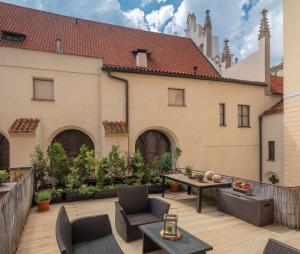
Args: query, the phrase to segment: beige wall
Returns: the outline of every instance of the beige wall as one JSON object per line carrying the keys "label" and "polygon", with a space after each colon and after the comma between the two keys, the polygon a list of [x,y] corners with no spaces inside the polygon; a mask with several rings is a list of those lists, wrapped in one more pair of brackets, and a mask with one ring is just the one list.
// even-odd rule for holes
{"label": "beige wall", "polygon": [[[56,134],[65,129],[73,128],[81,130],[90,136],[94,143],[96,148],[100,149],[101,145],[100,138],[102,134],[101,88],[100,84],[101,76],[100,70],[101,66],[101,61],[97,59],[34,51],[2,47],[0,47],[0,74],[1,78],[0,85],[0,101],[1,105],[0,110],[0,130],[8,135],[8,130],[16,118],[28,118],[32,117],[41,119],[41,144],[44,149],[49,145]],[[32,152],[32,147],[34,142],[33,139],[22,137],[9,137],[11,154],[11,165],[16,166],[24,166],[28,164],[28,154]],[[33,92],[33,77],[48,78],[54,79],[54,85],[55,101],[36,101],[32,100]],[[29,141],[25,146],[25,140]]]}
{"label": "beige wall", "polygon": [[[263,117],[262,128],[263,137],[262,144],[263,145],[262,154],[263,162],[262,160],[263,176],[263,181],[267,183],[271,183],[268,179],[271,175],[275,173],[279,178],[279,184],[284,186],[283,171],[284,164],[283,161],[283,121],[283,113],[278,113],[276,114],[268,115]],[[275,141],[275,161],[269,161],[268,154],[268,141]]]}
{"label": "beige wall", "polygon": [[284,169],[284,174],[285,184],[291,186],[300,186],[300,109],[300,81],[299,77],[300,55],[299,41],[300,41],[299,19],[300,1],[298,0],[285,0],[284,3],[284,82],[285,86],[284,93],[285,100],[284,105],[285,110],[284,115],[284,158],[285,162]]}
{"label": "beige wall", "polygon": [[[266,98],[264,94],[264,88],[261,87],[209,81],[149,75],[115,73],[113,74],[129,80],[129,127],[130,131],[129,142],[130,151],[134,150],[136,140],[145,130],[152,129],[160,130],[169,136],[173,144],[180,146],[183,151],[183,155],[179,163],[181,167],[191,163],[195,169],[212,170],[225,174],[258,180],[259,174],[259,160],[258,117],[270,102]],[[251,128],[237,128],[237,108],[237,104],[251,104]],[[176,107],[168,106],[168,88],[185,88],[186,107]],[[219,103],[226,103],[226,117],[227,127],[219,127]],[[113,92],[110,79],[107,75],[103,75],[103,90]],[[109,115],[108,110],[116,105],[114,100],[107,100],[103,115]],[[121,101],[119,106],[124,105],[126,101]],[[107,95],[109,99],[113,95]]]}

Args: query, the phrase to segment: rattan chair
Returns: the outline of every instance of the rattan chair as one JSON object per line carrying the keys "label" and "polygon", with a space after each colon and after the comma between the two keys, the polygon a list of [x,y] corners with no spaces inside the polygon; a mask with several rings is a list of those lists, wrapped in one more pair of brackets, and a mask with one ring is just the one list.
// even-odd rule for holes
{"label": "rattan chair", "polygon": [[263,254],[300,254],[300,250],[298,250],[290,246],[278,241],[273,239],[269,239],[265,247]]}
{"label": "rattan chair", "polygon": [[139,228],[140,225],[152,223],[159,222],[163,220],[164,214],[168,213],[170,206],[169,204],[159,199],[152,198],[148,198],[148,190],[147,186],[140,186],[136,187],[122,187],[117,190],[118,194],[119,201],[115,201],[115,223],[117,231],[122,238],[127,242],[142,238],[142,233]]}

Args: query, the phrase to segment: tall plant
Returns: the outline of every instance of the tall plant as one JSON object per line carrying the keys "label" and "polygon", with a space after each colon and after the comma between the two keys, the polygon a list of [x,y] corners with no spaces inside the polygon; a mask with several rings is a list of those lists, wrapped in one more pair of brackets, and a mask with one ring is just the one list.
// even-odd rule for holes
{"label": "tall plant", "polygon": [[104,180],[107,173],[109,169],[109,163],[107,157],[105,157],[101,160],[96,160],[95,166],[96,174],[97,183],[97,187],[101,189],[104,185]]}
{"label": "tall plant", "polygon": [[35,188],[37,191],[39,186],[43,186],[44,182],[43,179],[46,174],[48,169],[46,157],[45,159],[44,154],[40,146],[36,146],[34,149],[33,155],[32,153],[31,156],[31,162],[34,172],[36,186]]}
{"label": "tall plant", "polygon": [[80,178],[83,179],[87,177],[92,174],[95,174],[95,166],[94,155],[94,151],[90,150],[84,143],[80,148],[79,154],[78,155],[73,161],[73,167],[77,169],[78,169],[78,173]]}
{"label": "tall plant", "polygon": [[50,146],[49,147],[47,152],[49,161],[50,169],[56,180],[59,185],[63,185],[64,184],[66,179],[66,175],[68,174],[67,160],[67,156],[65,151],[61,144],[57,142],[55,142]]}
{"label": "tall plant", "polygon": [[182,154],[182,150],[178,147],[175,147],[173,151],[173,153],[175,161],[175,167],[177,170],[177,162],[179,158]]}
{"label": "tall plant", "polygon": [[118,145],[113,145],[111,150],[107,157],[108,159],[108,165],[109,170],[108,174],[111,178],[112,184],[116,184],[115,183],[116,178],[122,178],[125,176],[126,168],[126,160],[124,154],[123,156]]}
{"label": "tall plant", "polygon": [[161,173],[165,173],[169,172],[172,168],[172,154],[169,152],[162,154],[161,157],[159,159],[158,164],[159,172]]}
{"label": "tall plant", "polygon": [[139,150],[135,151],[132,156],[132,162],[131,160],[132,165],[133,175],[138,178],[140,183],[141,183],[143,177],[145,172],[144,173],[145,167],[146,165],[143,157]]}

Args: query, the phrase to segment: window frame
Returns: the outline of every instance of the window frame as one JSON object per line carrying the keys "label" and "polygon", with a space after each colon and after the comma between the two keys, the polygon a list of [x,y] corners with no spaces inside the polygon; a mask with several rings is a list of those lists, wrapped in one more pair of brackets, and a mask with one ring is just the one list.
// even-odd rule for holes
{"label": "window frame", "polygon": [[[32,82],[33,93],[32,94],[33,96],[31,100],[36,101],[47,101],[52,102],[50,101],[55,101],[55,94],[54,79],[48,78],[37,77],[33,77],[32,80],[33,84]],[[36,98],[35,89],[35,80],[44,81],[52,81],[53,87],[53,99],[42,99]]]}
{"label": "window frame", "polygon": [[[186,107],[186,102],[185,93],[185,89],[181,88],[174,88],[170,87],[169,89],[168,87],[168,106],[177,107]],[[175,104],[170,104],[169,98],[169,94],[170,90],[182,91],[183,93],[183,104],[179,105]]]}
{"label": "window frame", "polygon": [[[219,126],[224,127],[226,126],[226,104],[224,103],[219,103],[219,122]],[[221,109],[220,107],[222,107],[222,111],[221,113]],[[221,119],[221,115],[222,117],[222,122]]]}
{"label": "window frame", "polygon": [[[241,128],[251,128],[250,121],[250,105],[238,104],[238,127]],[[243,111],[243,108],[247,108],[248,109],[248,113],[247,118],[248,124],[246,125],[242,122],[244,122],[243,120],[245,116],[246,118],[246,116]],[[241,114],[240,116],[240,112],[239,110],[241,106]],[[241,125],[240,122],[240,118],[241,120]]]}
{"label": "window frame", "polygon": [[[275,161],[276,157],[275,153],[276,151],[275,142],[273,139],[272,141],[268,141],[268,161]],[[272,146],[272,150],[271,148]]]}

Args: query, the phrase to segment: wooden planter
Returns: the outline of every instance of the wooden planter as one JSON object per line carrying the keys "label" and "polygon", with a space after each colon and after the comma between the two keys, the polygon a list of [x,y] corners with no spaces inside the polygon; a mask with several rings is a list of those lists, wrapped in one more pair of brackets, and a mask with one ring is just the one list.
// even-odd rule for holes
{"label": "wooden planter", "polygon": [[117,190],[115,189],[102,189],[104,190],[97,191],[95,194],[94,198],[98,199],[107,198],[117,197]]}
{"label": "wooden planter", "polygon": [[72,190],[74,191],[69,192],[71,191],[66,191],[65,195],[66,201],[67,202],[80,201],[84,200],[88,200],[90,198],[88,194],[79,194],[81,193],[77,190]]}

